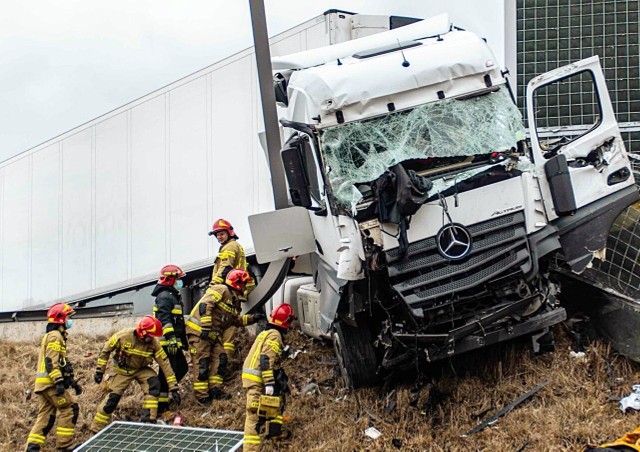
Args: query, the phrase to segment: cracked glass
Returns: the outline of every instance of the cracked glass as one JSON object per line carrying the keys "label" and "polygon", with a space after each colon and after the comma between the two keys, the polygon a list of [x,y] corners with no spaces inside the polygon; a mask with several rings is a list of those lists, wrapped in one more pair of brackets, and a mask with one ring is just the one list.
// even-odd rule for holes
{"label": "cracked glass", "polygon": [[[390,167],[406,160],[470,156],[504,151],[515,147],[518,141],[526,138],[521,114],[513,102],[507,89],[502,88],[487,94],[463,100],[449,99],[422,105],[409,110],[391,113],[381,117],[339,125],[323,131],[321,138],[322,151],[335,201],[341,207],[349,207],[353,210],[363,196],[354,184],[371,182],[376,179]],[[460,174],[457,181],[466,176]]]}

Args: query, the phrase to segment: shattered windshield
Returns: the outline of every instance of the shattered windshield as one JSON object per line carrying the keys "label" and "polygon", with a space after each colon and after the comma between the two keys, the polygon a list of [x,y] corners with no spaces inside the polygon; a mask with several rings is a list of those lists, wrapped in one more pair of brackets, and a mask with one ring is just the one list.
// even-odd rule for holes
{"label": "shattered windshield", "polygon": [[408,111],[397,112],[373,119],[340,125],[324,130],[321,137],[323,154],[336,203],[343,207],[354,207],[362,196],[354,184],[373,181],[390,167],[405,160],[450,157],[470,156],[515,148],[517,142],[525,138],[525,131],[520,113],[506,89],[500,89],[492,93],[464,100],[451,99],[425,104]]}

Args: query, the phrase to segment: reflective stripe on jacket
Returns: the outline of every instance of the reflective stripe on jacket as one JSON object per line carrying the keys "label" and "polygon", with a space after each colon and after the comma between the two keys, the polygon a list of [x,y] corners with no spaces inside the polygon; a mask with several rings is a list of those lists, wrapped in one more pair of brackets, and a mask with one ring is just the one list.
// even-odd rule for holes
{"label": "reflective stripe on jacket", "polygon": [[253,315],[241,315],[241,311],[240,302],[235,291],[232,292],[225,284],[217,284],[209,287],[204,295],[198,302],[189,315],[186,320],[187,334],[194,335],[199,335],[203,330],[207,331],[211,331],[216,338],[221,335],[224,330],[231,326],[246,326],[255,323]]}
{"label": "reflective stripe on jacket", "polygon": [[[57,330],[53,330],[45,334],[42,338],[38,360],[38,368],[35,383],[35,392],[40,392],[50,387],[54,386],[56,382],[63,381],[62,369],[66,364],[66,341],[61,331]],[[46,358],[49,358],[51,363],[50,369],[47,369],[47,362]]]}
{"label": "reflective stripe on jacket", "polygon": [[176,337],[178,341],[178,345],[181,346],[186,342],[186,330],[183,309],[183,304],[176,289],[171,286],[156,285],[151,295],[156,296],[153,314],[162,324],[163,328],[163,336],[159,338],[160,344],[164,346],[168,344],[168,338]]}
{"label": "reflective stripe on jacket", "polygon": [[230,238],[225,244],[221,246],[214,262],[214,267],[212,271],[212,276],[209,288],[216,284],[223,284],[226,273],[233,269],[240,269],[247,270],[248,266],[243,248],[236,240],[235,238]]}
{"label": "reflective stripe on jacket", "polygon": [[[259,334],[256,338],[244,362],[242,374],[243,387],[247,388],[258,385],[263,386],[275,384],[274,371],[280,368],[281,364],[282,353],[284,345],[282,334],[277,329],[268,329]],[[267,356],[269,365],[268,368],[262,369],[260,355]]]}
{"label": "reflective stripe on jacket", "polygon": [[167,355],[156,338],[147,343],[139,339],[135,334],[135,329],[125,329],[114,334],[104,345],[99,356],[97,364],[97,371],[104,373],[108,362],[109,357],[114,351],[114,369],[119,373],[123,375],[130,375],[143,368],[151,365],[154,360],[156,361],[164,373],[170,389],[177,386],[177,381],[167,357]]}

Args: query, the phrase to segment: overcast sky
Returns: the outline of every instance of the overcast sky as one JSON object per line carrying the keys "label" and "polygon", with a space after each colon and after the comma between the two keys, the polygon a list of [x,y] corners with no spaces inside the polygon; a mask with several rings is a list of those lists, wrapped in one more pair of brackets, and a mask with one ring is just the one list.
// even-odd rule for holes
{"label": "overcast sky", "polygon": [[[249,0],[2,0],[0,19],[0,161],[29,149],[105,113],[252,45]],[[264,0],[270,36],[279,33],[330,9],[339,9],[360,13],[426,17],[448,11],[454,24],[478,33],[500,47],[501,36],[490,23],[500,12],[504,0],[351,0]]]}

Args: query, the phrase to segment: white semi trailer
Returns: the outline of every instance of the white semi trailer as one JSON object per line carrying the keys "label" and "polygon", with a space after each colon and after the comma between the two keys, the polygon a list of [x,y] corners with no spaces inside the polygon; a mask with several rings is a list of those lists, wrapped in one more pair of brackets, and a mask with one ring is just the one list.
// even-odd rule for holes
{"label": "white semi trailer", "polygon": [[[30,316],[25,311],[14,315],[14,311],[41,308],[56,301],[81,302],[89,307],[133,302],[134,313],[148,312],[152,300],[146,287],[155,280],[158,269],[169,261],[183,266],[194,277],[207,277],[218,245],[206,234],[215,218],[224,217],[232,221],[249,255],[253,248],[247,221],[249,215],[274,209],[269,169],[259,137],[263,129],[254,52],[252,47],[82,125],[0,164],[0,317],[6,320]],[[357,15],[333,9],[271,39],[271,54],[280,55],[329,45],[376,33],[408,22],[400,17]],[[236,169],[228,170],[230,162]]]}

